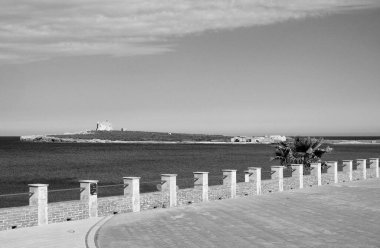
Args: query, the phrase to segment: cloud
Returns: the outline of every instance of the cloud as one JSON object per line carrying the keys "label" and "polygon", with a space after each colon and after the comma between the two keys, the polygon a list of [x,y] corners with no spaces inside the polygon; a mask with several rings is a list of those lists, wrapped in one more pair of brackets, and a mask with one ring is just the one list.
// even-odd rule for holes
{"label": "cloud", "polygon": [[210,30],[219,30],[268,24],[318,15],[339,11],[349,8],[357,8],[379,6],[379,0],[226,0],[67,0],[63,1],[41,0],[0,0],[0,63],[22,63],[66,56],[100,55],[119,56],[125,56],[163,53],[174,49],[171,39]]}

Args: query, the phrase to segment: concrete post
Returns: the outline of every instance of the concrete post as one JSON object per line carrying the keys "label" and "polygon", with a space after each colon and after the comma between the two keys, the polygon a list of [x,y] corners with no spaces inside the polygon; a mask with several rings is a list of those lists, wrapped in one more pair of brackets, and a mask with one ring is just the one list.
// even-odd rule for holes
{"label": "concrete post", "polygon": [[131,199],[132,207],[132,211],[135,212],[139,212],[140,210],[140,177],[123,177],[124,183],[124,196],[126,197],[130,197]]}
{"label": "concrete post", "polygon": [[98,215],[97,193],[98,190],[97,187],[98,180],[81,180],[79,181],[81,190],[80,195],[80,200],[88,203],[89,213],[89,217],[97,217]]}
{"label": "concrete post", "polygon": [[262,168],[260,167],[248,167],[249,179],[249,181],[253,183],[256,182],[256,187],[257,195],[261,195],[262,194],[261,183],[261,172]]}
{"label": "concrete post", "polygon": [[376,176],[376,178],[379,178],[379,158],[371,158],[369,159],[370,167],[371,168],[375,168]]}
{"label": "concrete post", "polygon": [[357,159],[357,170],[362,170],[363,174],[363,178],[365,181],[366,177],[366,159]]}
{"label": "concrete post", "polygon": [[48,184],[28,184],[29,188],[30,197],[29,198],[29,206],[35,206],[37,207],[38,215],[38,225],[41,225],[48,224],[48,194],[47,187],[48,189]]}
{"label": "concrete post", "polygon": [[310,165],[312,170],[311,171],[311,176],[313,176],[317,178],[317,185],[320,186],[322,185],[321,180],[321,163],[311,163],[311,165]]}
{"label": "concrete post", "polygon": [[245,176],[244,179],[245,179],[244,182],[249,182],[249,171],[247,170],[243,172],[245,173],[244,176]]}
{"label": "concrete post", "polygon": [[291,164],[292,170],[292,177],[297,178],[298,178],[299,184],[299,188],[302,189],[303,187],[303,164]]}
{"label": "concrete post", "polygon": [[202,191],[202,202],[207,202],[208,200],[208,173],[210,172],[193,172],[194,176],[194,188]]}
{"label": "concrete post", "polygon": [[271,166],[271,171],[273,174],[271,176],[272,179],[277,179],[279,183],[279,191],[282,192],[283,190],[283,172],[284,166]]}
{"label": "concrete post", "polygon": [[161,174],[162,188],[162,192],[164,193],[168,193],[169,195],[169,207],[173,207],[177,206],[177,195],[176,188],[177,188],[176,184],[176,180],[177,174]]}
{"label": "concrete post", "polygon": [[236,170],[226,169],[221,171],[223,172],[223,185],[229,187],[231,192],[230,198],[236,198]]}
{"label": "concrete post", "polygon": [[347,174],[348,172],[349,180],[352,181],[353,179],[353,160],[343,160],[343,172]]}
{"label": "concrete post", "polygon": [[331,175],[333,175],[334,181],[334,183],[338,183],[338,162],[336,161],[327,161],[326,164],[327,162],[328,169],[327,173]]}

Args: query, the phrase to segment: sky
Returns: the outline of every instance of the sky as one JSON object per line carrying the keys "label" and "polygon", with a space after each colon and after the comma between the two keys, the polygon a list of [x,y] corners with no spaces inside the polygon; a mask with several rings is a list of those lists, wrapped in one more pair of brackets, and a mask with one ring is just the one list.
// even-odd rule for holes
{"label": "sky", "polygon": [[115,129],[236,135],[262,135],[271,134],[294,135],[380,135],[380,30],[380,2],[376,0],[201,0],[107,0],[68,0],[64,1],[38,0],[1,0],[0,5],[0,135],[53,134],[95,129],[97,121],[109,120]]}

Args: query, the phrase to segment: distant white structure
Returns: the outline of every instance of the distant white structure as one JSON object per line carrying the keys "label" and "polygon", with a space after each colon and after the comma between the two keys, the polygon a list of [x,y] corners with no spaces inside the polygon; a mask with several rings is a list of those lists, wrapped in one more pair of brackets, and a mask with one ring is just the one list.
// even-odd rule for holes
{"label": "distant white structure", "polygon": [[239,142],[244,143],[248,143],[252,142],[251,137],[241,136],[236,136],[232,138],[231,137],[231,142],[235,142],[237,143]]}
{"label": "distant white structure", "polygon": [[284,142],[286,141],[286,137],[285,136],[277,135],[271,135],[270,137],[269,135],[270,139],[271,139],[278,142]]}
{"label": "distant white structure", "polygon": [[101,122],[97,122],[97,124],[96,131],[109,131],[113,130],[112,125],[108,120]]}
{"label": "distant white structure", "polygon": [[254,137],[240,136],[236,136],[232,138],[231,137],[231,142],[236,143],[248,143],[267,144],[278,143],[284,141],[286,141],[286,137],[284,136],[276,135],[272,135],[270,136],[262,136]]}
{"label": "distant white structure", "polygon": [[241,142],[245,142],[245,137],[238,136],[234,136],[236,137],[231,138],[231,142],[235,142],[236,143]]}

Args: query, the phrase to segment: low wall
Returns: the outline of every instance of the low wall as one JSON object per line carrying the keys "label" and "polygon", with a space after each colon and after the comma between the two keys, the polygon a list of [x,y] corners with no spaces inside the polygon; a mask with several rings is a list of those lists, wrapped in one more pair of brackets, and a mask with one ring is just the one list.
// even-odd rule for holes
{"label": "low wall", "polygon": [[321,175],[321,181],[322,185],[333,184],[334,182],[334,176],[333,174],[323,173]]}
{"label": "low wall", "polygon": [[376,178],[376,169],[374,168],[367,168],[367,178]]}
{"label": "low wall", "polygon": [[208,192],[209,191],[208,195],[208,199],[211,201],[215,200],[219,200],[231,198],[231,192],[230,188],[223,185],[212,185],[214,186],[209,186]]}
{"label": "low wall", "polygon": [[52,203],[48,204],[48,223],[53,223],[69,221],[76,220],[85,219],[89,217],[89,210],[88,205],[86,202],[77,200],[75,201],[69,201]]}
{"label": "low wall", "polygon": [[354,170],[352,173],[353,182],[354,181],[363,179],[363,173],[362,171]]}
{"label": "low wall", "polygon": [[293,177],[288,177],[283,179],[283,187],[284,191],[296,189],[300,188],[299,178]]}
{"label": "low wall", "polygon": [[256,183],[254,182],[239,182],[241,183],[237,183],[237,190],[236,194],[238,198],[239,197],[252,196],[257,195],[257,190]]}
{"label": "low wall", "polygon": [[261,182],[262,188],[262,194],[278,192],[279,190],[279,181],[277,180],[264,180]]}
{"label": "low wall", "polygon": [[304,188],[318,186],[318,183],[317,176],[311,175],[304,175],[303,177],[304,183],[303,181],[304,187]]}
{"label": "low wall", "polygon": [[[163,174],[167,177],[163,182],[165,187],[165,191],[161,191],[139,194],[139,178],[127,178],[132,181],[124,185],[132,188],[125,195],[97,198],[97,194],[91,194],[91,185],[98,181],[85,181],[89,187],[82,188],[84,193],[89,189],[87,193],[90,198],[81,198],[82,200],[58,202],[47,204],[47,223],[53,223],[84,219],[94,216],[102,216],[161,208],[167,208],[171,206],[180,206],[204,202],[207,196],[209,201],[227,199],[235,196],[233,190],[236,186],[236,197],[252,197],[258,195],[257,182],[256,181],[236,183],[236,171],[230,170],[226,170],[223,180],[224,185],[219,185],[207,186],[207,172],[197,172],[198,178],[194,182],[199,184],[193,188],[180,189],[176,188],[175,175]],[[25,206],[23,207],[4,208],[0,209],[0,230],[5,230],[15,228],[35,226],[41,223],[38,219],[38,210],[37,206]],[[296,176],[277,179],[283,174],[278,174],[275,179],[265,180],[261,180],[261,194],[267,194],[279,191],[279,185],[282,179],[283,189],[284,191],[297,189],[300,188],[300,178]],[[318,186],[318,179],[316,175],[306,175],[302,177],[303,179],[303,188]],[[321,185],[334,184],[335,175],[330,173],[321,173]],[[350,181],[348,172],[338,171],[337,178],[340,183]],[[353,181],[358,180],[363,180],[363,170],[353,170],[352,175]],[[376,168],[367,168],[366,173],[366,178],[376,178]],[[135,191],[133,187],[138,187]],[[198,176],[202,173],[202,177]],[[170,188],[166,186],[170,184]],[[208,191],[208,195],[204,193]]]}
{"label": "low wall", "polygon": [[144,193],[140,195],[140,206],[141,210],[155,209],[158,208],[165,208],[169,207],[169,195],[168,193],[158,192],[153,192],[149,193]]}
{"label": "low wall", "polygon": [[98,198],[98,216],[104,216],[122,213],[132,212],[132,201],[131,197],[119,196],[114,196],[110,197],[106,197]]}
{"label": "low wall", "polygon": [[343,173],[339,172],[338,175],[338,182],[340,183],[345,182],[349,182],[350,180],[348,173]]}
{"label": "low wall", "polygon": [[18,228],[25,227],[29,227],[38,225],[38,216],[37,207],[35,206],[23,206],[23,207],[1,208],[0,211],[0,230],[5,230]]}
{"label": "low wall", "polygon": [[198,203],[202,202],[202,190],[192,188],[189,188],[185,189],[181,189],[177,191],[177,202],[178,206],[185,205],[193,204],[194,203]]}

